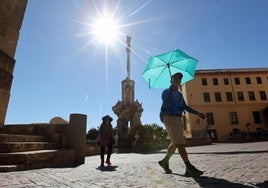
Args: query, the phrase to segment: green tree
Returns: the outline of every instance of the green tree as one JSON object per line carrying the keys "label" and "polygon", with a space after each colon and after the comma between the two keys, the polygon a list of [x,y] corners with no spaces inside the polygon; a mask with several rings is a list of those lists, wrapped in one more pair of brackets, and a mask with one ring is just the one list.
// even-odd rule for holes
{"label": "green tree", "polygon": [[167,136],[167,132],[166,129],[165,129],[162,127],[154,123],[155,124],[145,124],[144,126],[151,135],[153,137],[155,134],[155,138],[158,140],[166,140]]}
{"label": "green tree", "polygon": [[86,135],[86,139],[89,140],[96,140],[96,139],[98,135],[99,130],[95,128],[91,128],[87,133]]}

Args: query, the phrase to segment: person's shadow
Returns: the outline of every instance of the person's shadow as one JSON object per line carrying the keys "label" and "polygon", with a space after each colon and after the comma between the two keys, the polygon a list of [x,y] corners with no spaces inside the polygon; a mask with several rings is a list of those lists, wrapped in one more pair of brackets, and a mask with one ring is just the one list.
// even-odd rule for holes
{"label": "person's shadow", "polygon": [[[268,186],[268,181],[265,181],[261,183],[259,183],[255,185],[251,184],[245,185],[244,184],[231,182],[227,180],[223,179],[221,179],[213,177],[203,176],[199,176],[201,177],[194,177],[193,179],[198,183],[200,187],[205,188],[254,188],[252,187],[261,188],[267,188]],[[184,175],[180,174],[173,173],[173,174],[185,177]]]}
{"label": "person's shadow", "polygon": [[254,188],[252,187],[264,188],[268,186],[268,181],[263,182],[256,185],[251,184],[245,185],[244,184],[231,182],[227,180],[223,179],[221,179],[213,177],[202,176],[200,177],[195,177],[194,180],[201,186],[199,187],[208,188]]}
{"label": "person's shadow", "polygon": [[97,170],[104,171],[116,171],[116,168],[119,166],[104,166],[102,167],[100,166],[96,168]]}

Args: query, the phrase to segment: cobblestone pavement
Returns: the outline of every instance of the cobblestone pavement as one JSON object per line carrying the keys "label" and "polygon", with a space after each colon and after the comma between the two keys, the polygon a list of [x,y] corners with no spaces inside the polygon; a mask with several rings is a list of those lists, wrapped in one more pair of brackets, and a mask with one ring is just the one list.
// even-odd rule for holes
{"label": "cobblestone pavement", "polygon": [[165,150],[150,154],[124,153],[126,154],[112,154],[112,160],[113,166],[102,169],[97,169],[100,162],[99,156],[92,156],[86,157],[85,164],[79,166],[74,168],[49,168],[16,172],[0,173],[0,188],[45,187],[88,187],[92,188],[107,187],[114,187],[125,188],[123,187],[142,188],[146,187],[155,188],[162,187],[167,188],[171,187],[188,188],[194,188],[198,187],[209,188],[223,188],[242,187],[246,188],[257,187],[268,187],[268,142],[255,142],[253,143],[231,144],[215,144],[206,146],[190,147],[187,148],[191,162],[199,168],[205,171],[202,177],[196,178],[186,177],[183,175],[185,171],[185,167],[181,159],[178,154],[174,154],[170,160],[170,164],[173,174],[165,174],[162,168],[158,165],[157,161],[163,158],[165,154]]}

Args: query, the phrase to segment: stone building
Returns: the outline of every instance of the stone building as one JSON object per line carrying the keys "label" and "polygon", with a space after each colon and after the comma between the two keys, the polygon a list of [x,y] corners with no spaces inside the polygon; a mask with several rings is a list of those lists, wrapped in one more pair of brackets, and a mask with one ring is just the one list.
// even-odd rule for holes
{"label": "stone building", "polygon": [[18,40],[19,38],[20,30],[24,16],[25,10],[26,10],[27,0],[1,0],[0,3],[0,126],[3,126],[5,123],[5,119],[9,101],[10,96],[10,92],[13,78],[13,72],[15,64],[15,60],[14,58]]}
{"label": "stone building", "polygon": [[142,104],[137,101],[139,100],[135,100],[135,84],[134,80],[131,80],[130,75],[130,50],[131,52],[130,45],[131,37],[127,35],[127,42],[126,40],[127,48],[126,46],[127,58],[127,75],[126,79],[121,82],[122,86],[122,100],[117,102],[115,106],[112,107],[112,108],[114,112],[118,117],[117,123],[117,127],[118,133],[120,138],[125,137],[128,132],[128,127],[133,128],[142,125],[140,119],[143,111]]}
{"label": "stone building", "polygon": [[240,69],[222,69],[198,70],[195,75],[195,79],[182,86],[182,90],[186,103],[201,112],[205,113],[207,117],[206,120],[199,120],[196,116],[186,113],[185,117],[186,127],[186,137],[191,137],[200,136],[203,130],[208,130],[212,138],[216,141],[227,141],[231,139],[233,129],[238,130],[244,134],[244,136],[250,136],[251,133],[256,133],[257,129],[268,130],[268,120],[263,111],[268,107],[268,101],[267,97],[268,91],[268,68],[242,68]]}

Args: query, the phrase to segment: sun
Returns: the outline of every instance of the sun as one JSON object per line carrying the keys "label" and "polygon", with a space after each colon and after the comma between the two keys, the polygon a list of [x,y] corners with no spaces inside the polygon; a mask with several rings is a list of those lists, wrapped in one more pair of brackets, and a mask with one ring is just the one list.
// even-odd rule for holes
{"label": "sun", "polygon": [[100,18],[97,20],[95,22],[92,26],[92,32],[97,38],[99,40],[106,43],[110,43],[112,42],[118,37],[119,33],[119,25],[116,20],[112,19],[113,18],[109,18],[105,16],[101,18]]}
{"label": "sun", "polygon": [[[152,20],[152,18],[129,22],[127,20],[131,17],[139,12],[145,7],[150,4],[152,0],[150,0],[142,4],[136,9],[131,12],[126,12],[121,8],[120,0],[112,1],[101,1],[101,4],[99,0],[95,1],[87,1],[81,10],[82,15],[82,19],[72,19],[76,22],[80,24],[81,31],[76,36],[86,39],[82,47],[78,49],[76,53],[80,52],[90,46],[95,48],[94,53],[98,50],[100,46],[105,48],[106,59],[108,56],[108,51],[112,48],[116,53],[119,45],[125,46],[126,44],[122,36],[132,35],[128,32],[125,31],[130,31],[130,28],[140,24],[148,22]],[[131,52],[135,53],[134,48]]]}

